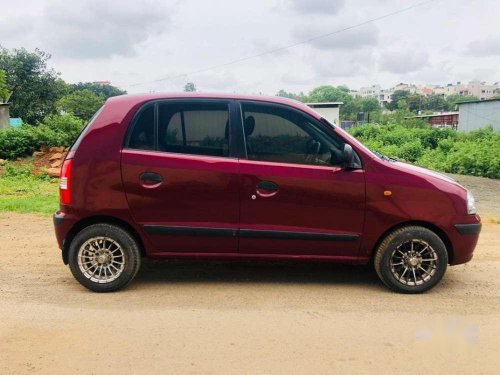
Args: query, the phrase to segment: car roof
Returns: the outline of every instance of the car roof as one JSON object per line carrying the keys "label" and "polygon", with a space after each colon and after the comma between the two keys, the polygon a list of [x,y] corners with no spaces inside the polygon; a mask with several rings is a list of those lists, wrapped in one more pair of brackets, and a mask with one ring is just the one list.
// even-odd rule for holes
{"label": "car roof", "polygon": [[190,98],[203,99],[229,99],[240,100],[259,101],[286,105],[307,113],[315,118],[320,119],[322,116],[306,105],[298,101],[286,98],[275,96],[251,95],[234,94],[214,93],[160,93],[138,94],[130,94],[117,96],[109,98],[107,102],[114,105],[123,106],[130,108],[135,106],[152,100],[171,99],[186,99]]}

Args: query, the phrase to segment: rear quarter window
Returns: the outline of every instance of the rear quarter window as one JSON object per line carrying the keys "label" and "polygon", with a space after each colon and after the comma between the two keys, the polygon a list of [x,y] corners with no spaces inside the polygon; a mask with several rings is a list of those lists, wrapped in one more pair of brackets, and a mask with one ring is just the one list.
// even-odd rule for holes
{"label": "rear quarter window", "polygon": [[81,142],[86,135],[97,118],[102,111],[104,107],[103,105],[93,116],[88,123],[82,130],[80,134],[77,138],[76,140],[70,148],[70,152],[71,151],[75,152],[78,148]]}
{"label": "rear quarter window", "polygon": [[155,148],[154,106],[152,104],[140,109],[133,121],[131,130],[128,141],[128,147],[133,149],[148,150],[154,150]]}

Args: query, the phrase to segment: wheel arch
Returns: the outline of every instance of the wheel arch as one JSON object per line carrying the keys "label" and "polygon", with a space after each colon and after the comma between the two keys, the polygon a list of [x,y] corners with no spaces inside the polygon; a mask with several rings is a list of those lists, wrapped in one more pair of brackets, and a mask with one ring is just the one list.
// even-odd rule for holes
{"label": "wheel arch", "polygon": [[453,246],[451,241],[445,231],[433,224],[428,222],[422,221],[406,221],[393,226],[380,235],[373,248],[371,254],[370,259],[372,263],[375,256],[376,250],[383,240],[392,232],[401,228],[408,226],[420,226],[428,229],[435,233],[443,242],[446,248],[448,255],[448,263],[452,265],[453,259]]}
{"label": "wheel arch", "polygon": [[137,231],[129,223],[124,220],[111,216],[106,216],[102,215],[100,216],[92,216],[84,218],[74,224],[72,228],[69,231],[66,237],[63,245],[62,254],[64,264],[68,265],[68,258],[69,248],[72,241],[79,232],[85,228],[91,225],[96,224],[101,224],[101,223],[114,225],[121,228],[129,233],[137,242],[139,246],[142,257],[146,255],[145,250],[144,243],[141,237]]}

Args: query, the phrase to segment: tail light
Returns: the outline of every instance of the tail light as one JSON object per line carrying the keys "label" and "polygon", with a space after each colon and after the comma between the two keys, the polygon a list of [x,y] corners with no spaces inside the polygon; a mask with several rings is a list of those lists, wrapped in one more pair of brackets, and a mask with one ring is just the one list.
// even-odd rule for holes
{"label": "tail light", "polygon": [[71,172],[73,159],[66,159],[63,164],[61,171],[60,178],[60,203],[64,205],[70,205],[71,201]]}

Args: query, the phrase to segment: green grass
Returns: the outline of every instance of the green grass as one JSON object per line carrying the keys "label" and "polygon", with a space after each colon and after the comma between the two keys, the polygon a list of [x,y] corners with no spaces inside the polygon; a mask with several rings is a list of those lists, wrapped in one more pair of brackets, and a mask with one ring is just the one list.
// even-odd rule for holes
{"label": "green grass", "polygon": [[48,215],[54,214],[58,207],[58,181],[51,182],[47,176],[34,176],[31,172],[31,165],[18,167],[9,166],[4,169],[3,174],[0,178],[0,212],[9,212],[38,213]]}

